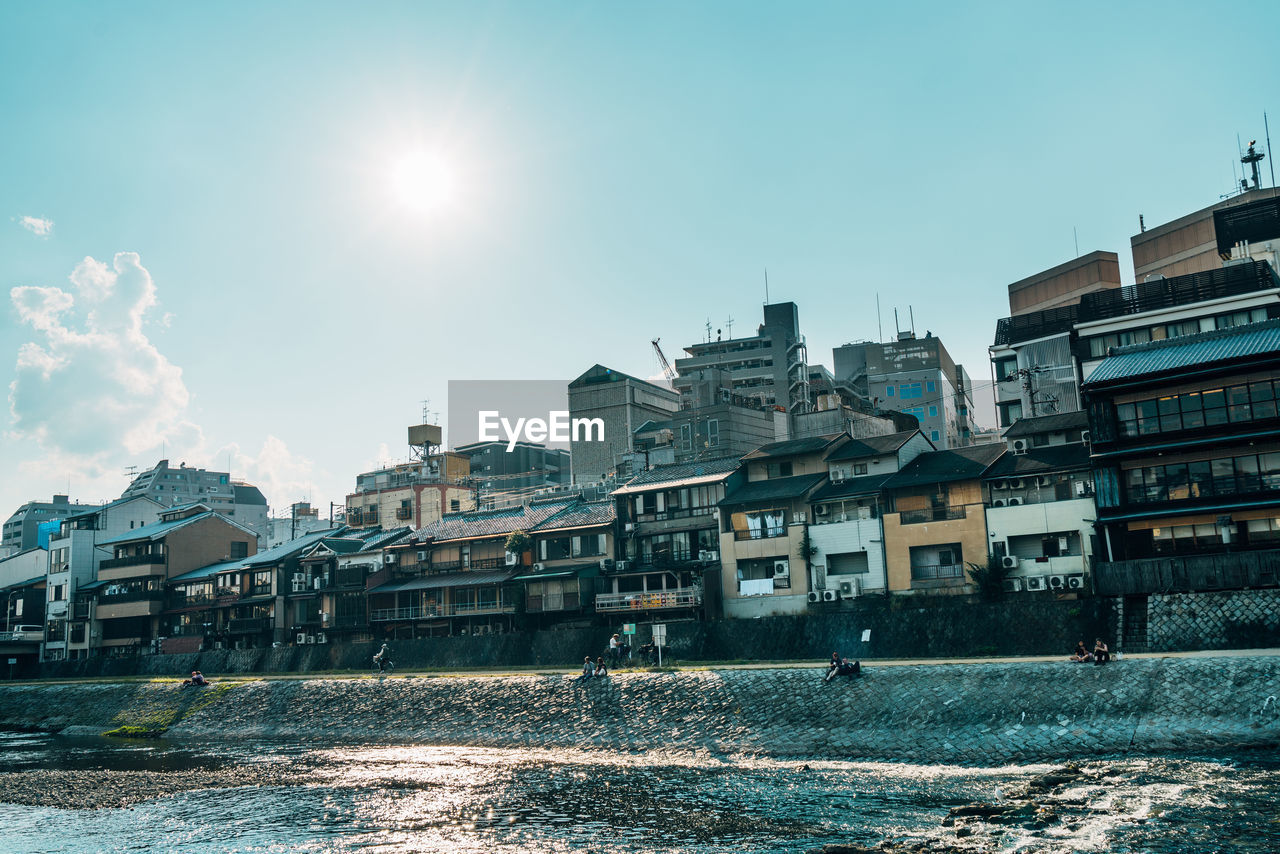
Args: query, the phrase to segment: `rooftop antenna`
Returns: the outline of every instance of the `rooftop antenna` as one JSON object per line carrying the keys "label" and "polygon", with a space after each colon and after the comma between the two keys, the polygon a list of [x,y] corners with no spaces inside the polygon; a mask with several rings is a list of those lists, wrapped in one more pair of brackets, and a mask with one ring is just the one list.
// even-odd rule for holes
{"label": "rooftop antenna", "polygon": [[766,297],[765,305],[769,304],[768,271],[767,273],[767,266],[764,270],[764,274]]}
{"label": "rooftop antenna", "polygon": [[877,314],[878,336],[878,342],[883,343],[883,334],[880,303],[880,299],[878,291],[876,295]]}
{"label": "rooftop antenna", "polygon": [[130,478],[131,480],[136,478],[138,470],[138,465],[130,465],[125,468],[124,473],[125,476]]}
{"label": "rooftop antenna", "polygon": [[1140,213],[1139,216],[1140,234],[1145,232],[1145,226],[1143,214]]}
{"label": "rooftop antenna", "polygon": [[898,310],[895,306],[894,310],[895,326],[895,338],[900,335],[901,332],[899,324],[898,314]]}
{"label": "rooftop antenna", "polygon": [[1075,244],[1075,257],[1079,259],[1080,253],[1079,254],[1078,236],[1078,230],[1076,226],[1073,226],[1073,236]]}
{"label": "rooftop antenna", "polygon": [[712,325],[708,316],[705,323],[706,340],[709,344],[712,339],[711,337]]}
{"label": "rooftop antenna", "polygon": [[725,322],[725,326],[727,330],[728,337],[732,340],[732,328],[734,321],[734,319],[731,314]]}
{"label": "rooftop antenna", "polygon": [[[1266,149],[1269,154],[1272,151],[1269,134],[1269,126],[1266,112],[1264,110],[1264,126],[1266,145]],[[1270,171],[1272,188],[1275,189],[1274,158],[1269,163],[1269,167]]]}
{"label": "rooftop antenna", "polygon": [[915,335],[914,321],[913,306],[909,305],[910,330],[913,336]]}
{"label": "rooftop antenna", "polygon": [[1250,168],[1252,177],[1252,187],[1248,187],[1246,179],[1241,181],[1242,189],[1260,189],[1260,179],[1258,163],[1267,156],[1265,153],[1256,152],[1256,140],[1252,140],[1248,145],[1247,152],[1241,156],[1242,170],[1246,166]]}

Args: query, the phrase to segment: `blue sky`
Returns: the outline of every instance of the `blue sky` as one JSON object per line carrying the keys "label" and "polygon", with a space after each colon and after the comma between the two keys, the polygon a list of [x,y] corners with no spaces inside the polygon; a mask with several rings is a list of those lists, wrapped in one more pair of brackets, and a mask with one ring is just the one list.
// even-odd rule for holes
{"label": "blue sky", "polygon": [[[894,307],[940,337],[980,384],[996,319],[1007,314],[1006,284],[1072,258],[1096,248],[1116,250],[1131,282],[1128,242],[1141,212],[1152,226],[1208,205],[1233,188],[1236,138],[1262,138],[1264,109],[1279,122],[1275,37],[1280,16],[1272,4],[1131,4],[525,3],[7,4],[0,8],[0,158],[0,375],[11,389],[0,450],[0,508],[68,489],[86,501],[119,494],[125,465],[148,466],[161,456],[224,468],[262,484],[272,502],[341,500],[359,470],[404,455],[404,431],[428,397],[443,419],[448,379],[571,378],[597,362],[646,377],[658,370],[648,341],[660,335],[670,358],[732,315],[738,335],[759,323],[767,267],[771,299],[797,301],[812,360],[830,363],[833,345],[876,337],[875,294],[891,334]],[[393,165],[414,151],[430,151],[450,177],[449,199],[422,210],[422,195],[392,184]]]}

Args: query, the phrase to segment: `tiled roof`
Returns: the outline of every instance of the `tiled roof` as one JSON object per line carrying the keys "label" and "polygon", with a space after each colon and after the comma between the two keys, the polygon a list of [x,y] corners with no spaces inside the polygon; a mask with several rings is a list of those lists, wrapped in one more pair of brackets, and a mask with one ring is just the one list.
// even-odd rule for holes
{"label": "tiled roof", "polygon": [[831,482],[818,489],[810,498],[810,502],[817,502],[855,496],[873,494],[880,491],[887,480],[895,474],[891,473],[879,474],[847,479],[840,482]]}
{"label": "tiled roof", "polygon": [[281,562],[313,546],[327,538],[340,535],[346,528],[340,526],[335,528],[321,531],[314,531],[275,547],[245,558],[242,562],[245,567],[260,566]]}
{"label": "tiled roof", "polygon": [[1047,472],[1089,468],[1089,452],[1085,444],[1074,444],[1054,445],[1030,449],[1024,454],[1008,453],[998,459],[987,471],[983,478],[991,478],[1017,476]]}
{"label": "tiled roof", "polygon": [[926,453],[919,456],[885,482],[885,489],[892,489],[978,478],[1007,450],[1003,444],[988,444]]}
{"label": "tiled roof", "polygon": [[408,526],[401,526],[386,530],[375,528],[360,531],[347,531],[343,537],[362,540],[361,548],[357,551],[374,551],[395,543],[407,537],[412,534],[412,528]]}
{"label": "tiled roof", "polygon": [[1105,383],[1147,375],[1171,372],[1186,368],[1266,354],[1280,354],[1280,319],[1265,322],[1116,348],[1096,367],[1084,384],[1085,389]]}
{"label": "tiled roof", "polygon": [[525,506],[486,511],[475,511],[447,514],[440,519],[414,532],[411,538],[411,542],[422,542],[430,539],[435,541],[500,536],[518,530],[529,531],[547,519],[579,500],[575,497],[533,502]]}
{"label": "tiled roof", "polygon": [[1049,432],[1058,432],[1077,429],[1088,429],[1088,415],[1082,410],[1072,412],[1049,414],[1044,416],[1021,418],[1008,428],[1004,434],[1006,438],[1011,438]]}
{"label": "tiled roof", "polygon": [[602,501],[581,501],[570,505],[537,525],[534,530],[543,531],[613,524],[616,518],[616,505],[611,499]]}
{"label": "tiled roof", "polygon": [[894,453],[916,434],[919,430],[909,430],[886,435],[853,439],[835,449],[826,457],[826,461],[840,461],[866,458]]}
{"label": "tiled roof", "polygon": [[174,530],[197,521],[217,516],[230,524],[236,524],[212,511],[208,511],[176,520],[154,523],[136,528],[112,538],[99,542],[99,546],[142,540],[154,540],[162,537]]}
{"label": "tiled roof", "polygon": [[762,501],[783,500],[796,498],[802,496],[827,477],[825,472],[812,474],[753,481],[744,484],[720,501],[719,506],[735,505]]}
{"label": "tiled roof", "polygon": [[25,581],[17,582],[0,588],[0,590],[16,590],[32,586],[47,579],[47,575],[41,574]]}
{"label": "tiled roof", "polygon": [[754,460],[766,458],[772,458],[820,452],[842,437],[841,436],[810,437],[771,443],[756,449],[743,456],[742,460]]}
{"label": "tiled roof", "polygon": [[219,562],[184,573],[167,580],[167,584],[195,581],[211,577],[219,573],[238,569],[244,567],[244,559]]}
{"label": "tiled roof", "polygon": [[655,466],[648,470],[637,475],[613,493],[614,495],[635,493],[659,488],[721,481],[740,467],[740,460],[735,457],[718,458]]}
{"label": "tiled roof", "polygon": [[107,509],[121,505],[133,501],[147,501],[159,507],[164,507],[160,503],[147,496],[137,495],[132,495],[114,500],[104,505],[95,505],[85,510],[68,516],[67,519],[75,519],[95,514]]}
{"label": "tiled roof", "polygon": [[390,582],[369,590],[369,593],[382,593],[411,590],[493,584],[505,582],[516,572],[512,570],[493,570],[491,571],[472,571],[426,575],[399,581]]}

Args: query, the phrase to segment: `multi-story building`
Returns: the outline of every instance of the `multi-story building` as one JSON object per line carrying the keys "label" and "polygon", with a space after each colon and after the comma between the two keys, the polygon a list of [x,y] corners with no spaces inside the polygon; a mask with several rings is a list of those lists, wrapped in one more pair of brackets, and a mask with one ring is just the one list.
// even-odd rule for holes
{"label": "multi-story building", "polygon": [[366,586],[369,579],[384,566],[389,548],[406,539],[413,531],[408,525],[384,531],[378,528],[342,531],[339,536],[325,538],[301,554],[297,569],[287,580],[290,586],[285,608],[293,609],[292,626],[286,633],[293,643],[316,643],[367,640],[372,638],[368,617]]}
{"label": "multi-story building", "polygon": [[646,422],[667,420],[679,409],[679,395],[672,390],[597,364],[570,383],[568,387],[569,416],[574,422],[578,419],[599,420],[602,427],[603,439],[595,429],[573,432],[570,443],[573,484],[589,484],[614,477],[624,459],[636,450],[634,437],[636,429]]}
{"label": "multi-story building", "polygon": [[1099,523],[1105,560],[1096,563],[1096,581],[1100,592],[1141,595],[1161,591],[1196,590],[1276,584],[1280,557],[1280,431],[1280,319],[1113,349],[1085,382]]}
{"label": "multi-story building", "polygon": [[589,625],[597,613],[606,615],[629,610],[630,602],[614,593],[596,594],[601,575],[614,569],[616,517],[614,500],[574,502],[535,526],[531,531],[534,560],[532,567],[515,576],[512,581],[523,585],[525,628],[536,629],[556,624]]}
{"label": "multi-story building", "polygon": [[321,517],[320,509],[314,507],[308,502],[296,502],[290,506],[288,515],[273,516],[268,519],[268,535],[260,542],[263,549],[276,547],[299,537],[315,531],[331,529],[336,526],[333,519],[333,505],[330,506],[330,518]]}
{"label": "multi-story building", "polygon": [[1094,544],[1095,511],[1088,449],[1084,440],[1089,421],[1083,411],[1020,419],[1005,434],[1008,451],[991,465],[982,478],[991,556],[1012,572],[1009,590],[1085,590]]}
{"label": "multi-story building", "polygon": [[69,515],[49,541],[47,626],[44,654],[45,660],[86,657],[89,653],[89,594],[80,595],[81,588],[95,582],[101,561],[111,554],[106,548],[99,548],[99,543],[156,522],[165,508],[149,497],[137,496],[118,499],[103,506]]}
{"label": "multi-story building", "polygon": [[936,450],[918,429],[888,435],[853,439],[834,448],[826,455],[827,481],[810,495],[809,542],[815,550],[812,557],[812,587],[807,598],[811,604],[839,602],[869,593],[884,593],[888,590],[881,523],[883,508],[881,494],[885,481],[921,454]]}
{"label": "multi-story building", "polygon": [[40,660],[41,646],[45,630],[46,579],[45,570],[48,560],[48,551],[42,548],[31,548],[0,559],[0,600],[3,604],[3,623],[0,627],[0,654],[5,660],[0,662],[0,675],[10,678],[32,672]]}
{"label": "multi-story building", "polygon": [[922,453],[884,483],[888,505],[882,517],[888,586],[891,593],[962,592],[968,588],[967,563],[986,565],[990,551],[985,515],[982,477],[1006,449],[1000,445],[980,445],[971,447]]}
{"label": "multi-story building", "polygon": [[827,457],[853,439],[846,434],[835,436],[796,439],[764,446],[744,456],[741,463],[746,475],[720,500],[720,554],[723,567],[722,590],[724,612],[727,617],[752,617],[803,612],[809,603],[808,594],[817,587],[812,574],[812,553],[807,523],[809,497],[826,481],[828,469]]}
{"label": "multi-story building", "polygon": [[1142,282],[1154,277],[1172,277],[1211,271],[1233,257],[1268,261],[1273,268],[1280,268],[1280,198],[1274,188],[1260,189],[1255,186],[1238,195],[1150,229],[1144,228],[1130,239],[1136,281]]}
{"label": "multi-story building", "polygon": [[1121,281],[1117,253],[1097,250],[1008,285],[1010,314],[1015,316],[1079,303],[1084,294],[1121,287]]}
{"label": "multi-story building", "polygon": [[57,530],[62,520],[72,514],[93,509],[94,505],[72,503],[67,495],[54,495],[51,502],[30,501],[22,505],[5,521],[0,539],[0,558],[34,548],[47,548],[50,534]]}
{"label": "multi-story building", "polygon": [[960,447],[970,433],[971,385],[961,366],[956,365],[939,339],[928,333],[922,339],[909,332],[900,332],[898,341],[889,343],[861,342],[842,345],[833,351],[837,389],[847,389],[852,398],[869,400],[876,409],[901,412],[915,417],[922,432],[938,449]]}
{"label": "multi-story building", "polygon": [[480,491],[482,505],[494,499],[489,496],[516,496],[529,495],[540,489],[568,484],[570,480],[570,452],[566,449],[520,441],[509,447],[507,442],[498,441],[474,442],[454,448],[454,453],[469,457],[470,483]]}
{"label": "multi-story building", "polygon": [[241,560],[257,553],[257,533],[199,503],[167,509],[160,513],[159,521],[104,540],[98,545],[110,548],[112,557],[100,561],[97,582],[80,587],[81,592],[91,591],[89,654],[102,650],[116,653],[151,642],[157,638],[161,613],[165,610],[167,581],[191,571],[220,561]]}
{"label": "multi-story building", "polygon": [[715,616],[720,614],[720,564],[719,503],[742,478],[739,457],[725,457],[655,466],[633,477],[613,493],[621,532],[614,570],[605,574],[603,594],[608,602],[626,602],[626,610],[639,614],[641,618]]}
{"label": "multi-story building", "polygon": [[162,459],[152,468],[137,475],[120,497],[125,498],[146,496],[167,507],[177,507],[197,502],[253,531],[264,539],[268,533],[268,507],[266,499],[258,488],[242,481],[233,480],[228,472],[221,472],[186,466],[185,461],[174,469],[167,459]]}
{"label": "multi-story building", "polygon": [[358,474],[355,492],[346,496],[345,523],[353,527],[379,527],[386,529],[402,526],[421,527],[437,521],[445,514],[470,509],[474,506],[474,492],[468,482],[471,471],[469,458],[463,454],[452,452],[439,452],[426,458]]}

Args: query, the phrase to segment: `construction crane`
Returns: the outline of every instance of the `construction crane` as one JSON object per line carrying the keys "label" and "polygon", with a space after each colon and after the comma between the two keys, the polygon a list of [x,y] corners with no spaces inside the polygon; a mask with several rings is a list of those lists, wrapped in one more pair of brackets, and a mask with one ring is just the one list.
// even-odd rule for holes
{"label": "construction crane", "polygon": [[654,338],[651,342],[660,364],[664,376],[667,381],[674,381],[678,375],[667,359],[660,346],[660,338]]}

